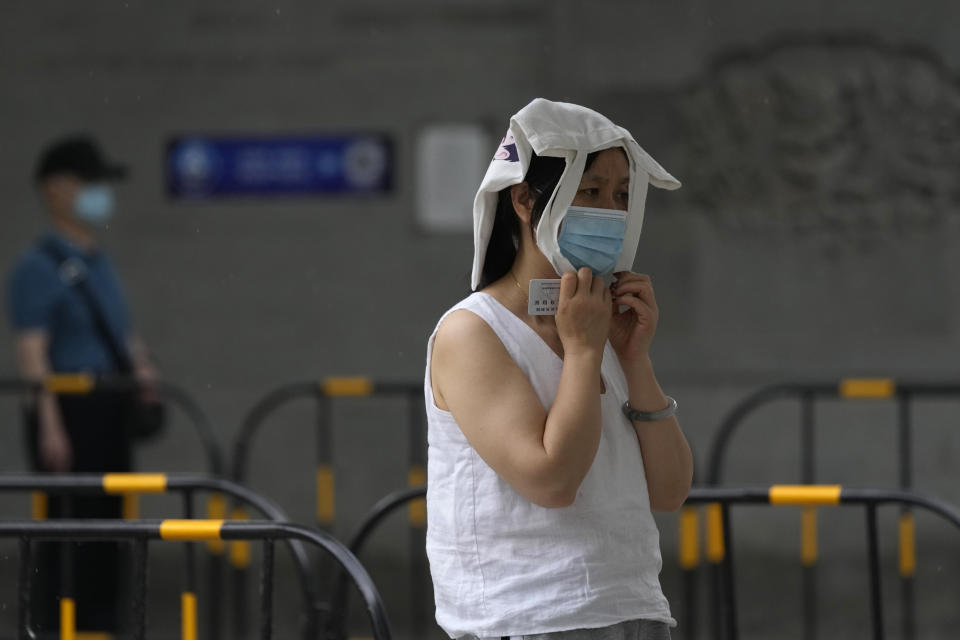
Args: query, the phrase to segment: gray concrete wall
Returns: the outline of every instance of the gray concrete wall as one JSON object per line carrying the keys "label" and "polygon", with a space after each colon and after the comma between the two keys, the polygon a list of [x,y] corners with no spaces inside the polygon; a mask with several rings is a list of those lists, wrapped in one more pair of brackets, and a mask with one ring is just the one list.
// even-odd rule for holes
{"label": "gray concrete wall", "polygon": [[[721,416],[744,394],[774,381],[864,375],[956,380],[960,332],[957,240],[960,205],[955,184],[960,49],[954,33],[960,9],[952,3],[678,1],[666,4],[627,2],[271,2],[243,1],[201,3],[4,3],[0,32],[0,192],[4,197],[0,263],[10,264],[44,224],[28,179],[39,146],[60,133],[87,129],[100,137],[110,154],[131,163],[134,178],[121,190],[121,214],[105,239],[123,274],[141,332],[155,352],[166,377],[195,394],[225,444],[231,443],[245,413],[260,396],[278,384],[339,373],[417,381],[422,377],[425,341],[441,313],[467,292],[472,244],[468,234],[429,235],[415,225],[413,147],[419,128],[435,122],[481,123],[496,139],[513,113],[535,95],[584,103],[612,116],[686,185],[680,193],[651,193],[636,269],[653,273],[663,313],[654,355],[663,386],[679,400],[687,436],[702,459]],[[167,137],[180,133],[282,133],[386,130],[397,142],[396,192],[377,199],[278,199],[185,204],[164,197],[162,156]],[[343,401],[334,407],[342,521],[337,530],[345,535],[375,498],[406,481],[406,406],[398,401]],[[895,483],[895,413],[891,405],[827,405],[818,410],[821,478],[855,484]],[[306,522],[313,516],[311,410],[305,403],[282,411],[258,440],[251,481]],[[757,482],[798,480],[794,408],[785,405],[766,409],[748,423],[731,451],[730,479]],[[960,454],[957,402],[925,402],[918,405],[917,487],[960,503],[953,471]],[[740,537],[746,562],[743,603],[782,588],[770,566],[792,571],[796,530],[792,515],[755,514]],[[834,629],[859,630],[866,621],[860,573],[858,515],[851,526],[823,525],[840,550],[824,586],[858,603],[825,615]],[[931,523],[920,538],[941,554],[922,555],[923,593],[957,593],[956,538]],[[179,419],[165,440],[145,447],[140,457],[146,470],[202,469],[185,421]],[[404,528],[397,522],[371,550],[401,627],[406,624],[401,581]],[[788,581],[780,610],[761,606],[744,612],[744,628],[757,637],[798,613]],[[8,401],[0,409],[7,432],[0,445],[0,469],[23,469],[16,406]],[[672,566],[674,517],[664,515],[665,583],[678,610],[680,593]],[[946,613],[920,609],[928,638],[957,625]],[[24,501],[6,499],[5,515],[24,513]],[[0,349],[0,371],[14,371],[10,351]],[[160,565],[156,578],[174,584],[178,576]]]}

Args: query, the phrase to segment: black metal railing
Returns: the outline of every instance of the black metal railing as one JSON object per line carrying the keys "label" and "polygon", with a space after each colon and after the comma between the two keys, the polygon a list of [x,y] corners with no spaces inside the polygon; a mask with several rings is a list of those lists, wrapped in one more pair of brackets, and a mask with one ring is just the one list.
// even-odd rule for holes
{"label": "black metal railing", "polygon": [[[885,635],[881,590],[880,566],[877,521],[877,508],[884,504],[896,504],[902,507],[918,507],[941,517],[960,528],[960,511],[955,506],[935,498],[897,489],[851,488],[834,485],[775,485],[768,487],[700,487],[692,490],[687,502],[693,504],[707,504],[707,556],[718,568],[714,585],[719,604],[713,624],[714,629],[723,640],[734,640],[738,637],[737,608],[735,595],[732,527],[730,509],[731,504],[762,504],[808,508],[828,506],[862,505],[865,509],[872,637],[881,640]],[[901,546],[906,543],[901,536]]]}
{"label": "black metal railing", "polygon": [[[898,486],[907,492],[913,488],[913,431],[912,408],[914,399],[922,398],[960,397],[960,381],[939,382],[899,381],[889,378],[847,378],[836,381],[805,382],[776,384],[759,389],[738,402],[726,415],[715,432],[708,456],[706,484],[717,487],[723,483],[725,457],[733,435],[748,416],[761,407],[778,400],[793,399],[799,401],[799,482],[810,485],[821,481],[816,471],[815,449],[816,429],[816,403],[823,399],[892,401],[897,408],[898,450]],[[801,544],[802,588],[805,614],[803,618],[803,638],[813,640],[817,637],[816,580],[818,558],[816,550],[817,512],[809,507],[801,512]],[[902,636],[908,640],[915,639],[915,603],[912,559],[916,552],[912,545],[914,522],[909,506],[904,506],[901,515],[900,597],[904,613],[902,617]]]}
{"label": "black metal railing", "polygon": [[[877,507],[884,504],[918,507],[931,512],[960,528],[960,509],[941,500],[897,489],[849,488],[836,485],[775,485],[764,487],[695,487],[691,489],[684,507],[679,513],[681,524],[698,505],[707,505],[707,519],[706,554],[710,562],[718,564],[721,580],[715,585],[720,601],[720,618],[714,622],[715,637],[727,640],[736,640],[738,634],[733,555],[731,551],[733,537],[730,510],[732,504],[765,504],[773,506],[794,506],[803,508],[851,505],[861,505],[865,507],[872,636],[875,640],[883,638],[885,633],[881,595],[880,562],[877,523]],[[349,540],[348,547],[355,556],[360,556],[365,543],[384,519],[397,509],[412,500],[423,499],[427,487],[414,487],[396,491],[384,497],[371,508]],[[695,533],[696,522],[685,525],[694,528],[681,535],[680,564],[695,564],[699,557],[699,540]],[[342,579],[334,595],[334,611],[344,615],[348,604],[346,584]],[[344,638],[342,626],[335,628],[331,635]]]}
{"label": "black metal railing", "polygon": [[[190,542],[242,540],[257,540],[263,543],[263,560],[261,564],[260,640],[271,640],[273,631],[274,542],[280,540],[305,542],[318,546],[327,552],[355,584],[364,601],[373,637],[377,640],[391,640],[390,626],[379,593],[363,566],[340,542],[325,532],[295,524],[278,522],[237,522],[217,520],[116,521],[108,520],[54,520],[45,522],[27,521],[0,521],[0,538],[19,538],[18,609],[18,639],[27,640],[33,638],[30,620],[31,547],[36,540],[72,541],[83,540],[124,540],[132,542],[134,549],[134,574],[132,600],[133,636],[134,640],[144,640],[146,636],[147,561],[150,541],[159,540]],[[73,598],[65,597],[61,599],[61,638],[74,638],[76,630],[71,627],[75,619]]]}
{"label": "black metal railing", "polygon": [[[332,442],[332,402],[339,398],[405,397],[408,402],[408,486],[418,486],[426,483],[426,428],[422,383],[382,381],[361,377],[329,377],[318,381],[295,382],[272,390],[253,406],[247,414],[234,443],[231,465],[233,479],[239,483],[247,483],[250,458],[254,437],[263,430],[267,419],[280,408],[295,400],[310,399],[315,403],[316,415],[314,426],[316,433],[316,522],[321,529],[331,531],[336,521],[336,481],[334,473],[335,454]],[[425,544],[426,510],[424,500],[410,502],[408,516],[411,529],[409,555],[411,560],[410,591],[411,631],[418,636],[428,623],[431,599],[422,586],[427,580],[427,570],[422,551]],[[234,570],[233,581],[237,594],[245,593],[244,554],[233,563]]]}
{"label": "black metal railing", "polygon": [[[195,514],[194,497],[197,492],[209,493],[212,502],[222,501],[224,495],[275,522],[289,522],[289,518],[281,508],[268,498],[245,487],[222,478],[195,474],[131,473],[90,474],[0,474],[0,492],[33,492],[35,520],[43,520],[43,506],[49,493],[63,496],[98,494],[123,496],[125,517],[135,519],[137,515],[131,505],[136,497],[146,494],[179,493],[182,498],[184,519],[193,519]],[[309,558],[301,542],[291,539],[288,544],[298,575],[303,598],[304,615],[301,627],[304,640],[316,638],[321,626],[320,614],[324,609],[316,590],[317,579],[312,574]],[[216,638],[220,637],[220,592],[222,588],[221,567],[216,555],[211,557],[208,567],[208,612],[205,638]],[[188,615],[188,611],[196,609],[197,601],[195,550],[189,543],[185,554],[186,578],[182,601],[186,630],[191,629],[196,638],[196,614]],[[222,540],[211,539],[207,545],[223,546]],[[222,507],[213,507],[207,511],[222,511]],[[63,584],[68,588],[72,581],[66,580]]]}
{"label": "black metal railing", "polygon": [[[59,395],[79,395],[129,393],[139,388],[139,383],[133,378],[121,376],[100,376],[81,373],[77,374],[53,374],[40,381],[30,381],[14,377],[0,378],[0,394],[20,394],[27,396],[43,391]],[[209,472],[223,477],[226,473],[222,450],[209,420],[196,401],[185,389],[163,380],[155,382],[156,389],[164,399],[180,409],[187,418],[202,447]]]}

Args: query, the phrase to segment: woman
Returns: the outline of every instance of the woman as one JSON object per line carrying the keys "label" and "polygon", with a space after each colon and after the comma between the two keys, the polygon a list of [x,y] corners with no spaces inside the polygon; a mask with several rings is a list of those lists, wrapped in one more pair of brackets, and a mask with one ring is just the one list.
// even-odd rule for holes
{"label": "woman", "polygon": [[[516,114],[475,201],[474,293],[445,314],[429,342],[425,390],[428,419],[428,552],[434,583],[438,622],[451,637],[581,639],[669,638],[669,627],[675,624],[657,580],[661,564],[658,532],[650,510],[676,511],[686,498],[692,475],[691,452],[673,414],[676,403],[661,392],[648,354],[659,314],[650,277],[629,272],[638,241],[647,184],[669,188],[680,186],[624,130],[590,109],[538,99]],[[555,315],[530,315],[545,297],[530,281],[561,278]]]}

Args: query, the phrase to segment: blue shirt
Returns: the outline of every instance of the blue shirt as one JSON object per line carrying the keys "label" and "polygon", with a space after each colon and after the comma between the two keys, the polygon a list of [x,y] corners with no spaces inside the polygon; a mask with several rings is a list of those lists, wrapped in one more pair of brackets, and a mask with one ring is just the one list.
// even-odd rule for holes
{"label": "blue shirt", "polygon": [[50,338],[49,359],[53,372],[107,373],[116,369],[111,353],[95,324],[93,312],[84,296],[61,278],[57,261],[42,248],[46,242],[56,246],[63,255],[81,260],[86,268],[85,278],[115,336],[126,346],[131,330],[131,322],[118,276],[109,258],[99,250],[85,252],[57,233],[47,231],[37,244],[20,257],[10,274],[7,290],[7,309],[14,330],[44,330]]}

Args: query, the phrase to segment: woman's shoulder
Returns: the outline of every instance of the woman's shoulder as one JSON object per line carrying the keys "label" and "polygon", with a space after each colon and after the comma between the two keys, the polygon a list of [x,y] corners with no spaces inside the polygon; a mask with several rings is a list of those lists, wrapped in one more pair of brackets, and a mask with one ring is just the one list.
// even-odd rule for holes
{"label": "woman's shoulder", "polygon": [[516,366],[501,338],[484,316],[476,314],[477,308],[457,306],[447,313],[438,325],[430,352],[429,369],[437,404],[441,409],[448,410],[444,398],[445,392],[467,385],[475,395],[495,382],[503,380],[506,370]]}
{"label": "woman's shoulder", "polygon": [[469,344],[487,335],[494,336],[494,332],[483,316],[480,300],[473,297],[479,295],[474,293],[471,297],[454,306],[441,318],[436,330],[435,348],[440,348],[449,345]]}
{"label": "woman's shoulder", "polygon": [[[489,303],[487,294],[477,291],[462,299],[444,312],[436,326],[437,331],[451,323],[450,318],[460,318],[466,316],[483,317],[488,315],[487,310]],[[454,320],[454,324],[462,323],[464,320]]]}
{"label": "woman's shoulder", "polygon": [[488,294],[476,292],[450,309],[439,322],[436,331],[433,349],[442,359],[444,355],[455,358],[485,359],[492,355],[500,356],[499,352],[503,350],[503,345],[493,325],[496,321],[492,314],[496,313],[493,309],[496,303]]}

